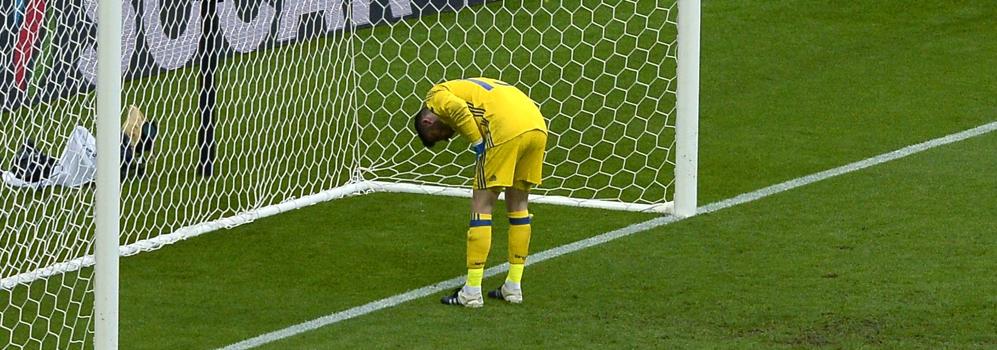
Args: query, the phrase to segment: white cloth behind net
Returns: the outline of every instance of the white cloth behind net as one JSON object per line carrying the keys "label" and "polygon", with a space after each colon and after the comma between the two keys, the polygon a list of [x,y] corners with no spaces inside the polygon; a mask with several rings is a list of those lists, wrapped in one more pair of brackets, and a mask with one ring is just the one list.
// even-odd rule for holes
{"label": "white cloth behind net", "polygon": [[93,181],[96,171],[96,151],[95,138],[89,130],[81,126],[76,126],[70,136],[56,165],[48,177],[39,181],[31,182],[17,178],[12,172],[4,171],[2,175],[3,181],[8,185],[14,187],[36,189],[52,185],[71,187],[79,187]]}

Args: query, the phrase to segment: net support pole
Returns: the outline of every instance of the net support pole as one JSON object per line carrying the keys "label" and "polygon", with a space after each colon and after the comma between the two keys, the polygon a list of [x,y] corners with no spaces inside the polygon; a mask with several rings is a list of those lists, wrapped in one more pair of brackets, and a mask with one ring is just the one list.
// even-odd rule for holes
{"label": "net support pole", "polygon": [[675,176],[674,214],[679,217],[688,217],[696,214],[697,202],[699,98],[701,0],[678,0],[678,13],[677,92],[677,102]]}
{"label": "net support pole", "polygon": [[214,132],[216,96],[215,73],[217,71],[219,51],[221,47],[218,42],[220,38],[218,21],[216,0],[206,0],[201,2],[201,8],[203,21],[198,53],[200,82],[199,110],[201,119],[198,134],[198,139],[200,158],[198,165],[198,174],[204,177],[213,176],[216,153],[216,145]]}
{"label": "net support pole", "polygon": [[95,199],[95,255],[94,348],[100,350],[114,350],[118,348],[119,237],[120,197],[120,148],[121,73],[122,0],[99,0],[98,4],[96,88],[96,137],[97,159]]}

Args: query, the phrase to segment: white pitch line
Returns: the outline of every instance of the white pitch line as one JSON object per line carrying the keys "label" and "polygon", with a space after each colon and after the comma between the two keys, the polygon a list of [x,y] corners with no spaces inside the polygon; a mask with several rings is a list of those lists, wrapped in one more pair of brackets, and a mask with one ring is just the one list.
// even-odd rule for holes
{"label": "white pitch line", "polygon": [[[794,179],[697,208],[697,214],[703,214],[713,212],[750,202],[799,187],[901,158],[933,148],[978,136],[997,130],[997,122],[992,122],[977,127],[931,140],[828,170]],[[297,335],[312,330],[357,317],[460,286],[465,278],[461,276],[338,312],[279,330],[248,339],[222,348],[222,350],[249,349]],[[673,216],[665,216],[636,224],[530,255],[527,266],[624,237],[683,220]],[[485,272],[485,277],[492,277],[508,270],[508,263],[489,268]]]}

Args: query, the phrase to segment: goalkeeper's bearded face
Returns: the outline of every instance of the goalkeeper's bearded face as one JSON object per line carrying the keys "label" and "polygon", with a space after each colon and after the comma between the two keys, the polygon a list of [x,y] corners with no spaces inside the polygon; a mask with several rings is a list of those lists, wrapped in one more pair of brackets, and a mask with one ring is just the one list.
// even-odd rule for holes
{"label": "goalkeeper's bearded face", "polygon": [[417,122],[417,132],[424,145],[428,148],[431,148],[436,142],[451,139],[455,133],[454,129],[447,125],[436,115],[430,111],[426,111],[419,116]]}

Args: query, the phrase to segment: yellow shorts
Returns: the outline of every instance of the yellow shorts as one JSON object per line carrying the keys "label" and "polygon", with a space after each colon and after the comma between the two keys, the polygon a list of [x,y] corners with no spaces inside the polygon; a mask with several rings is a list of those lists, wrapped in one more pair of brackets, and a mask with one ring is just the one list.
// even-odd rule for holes
{"label": "yellow shorts", "polygon": [[543,162],[545,153],[547,136],[545,132],[538,130],[531,130],[503,143],[487,149],[483,158],[477,161],[475,168],[475,174],[473,188],[477,190],[484,189],[491,189],[497,191],[510,187],[525,191],[529,191],[531,187],[541,185]]}

